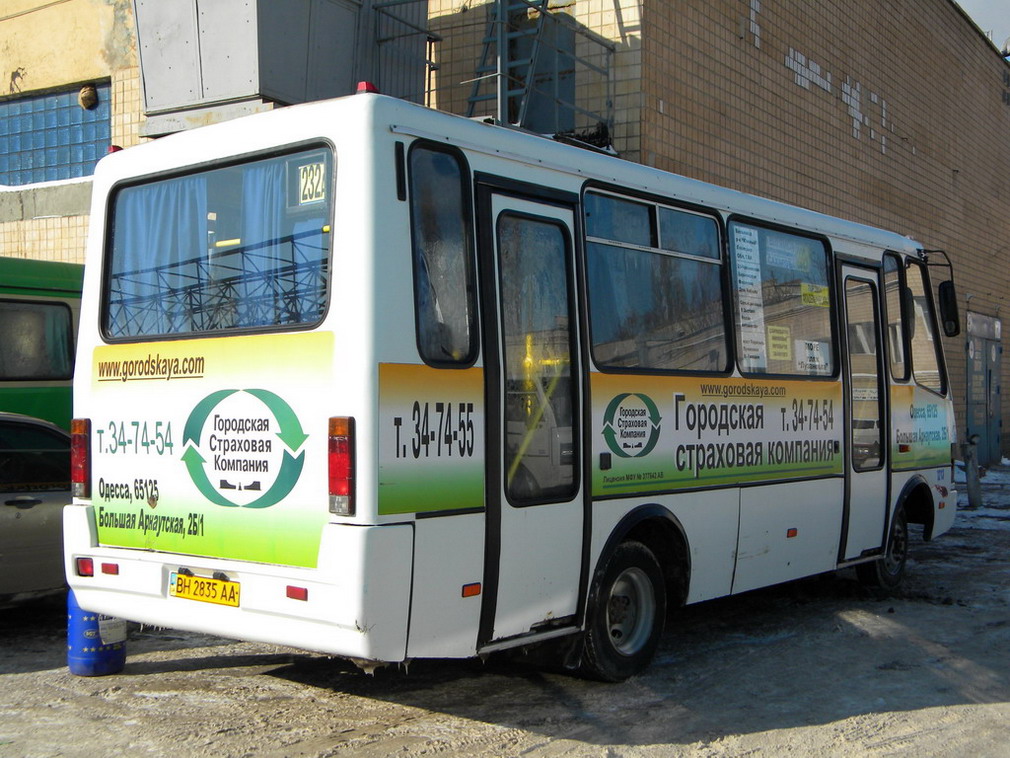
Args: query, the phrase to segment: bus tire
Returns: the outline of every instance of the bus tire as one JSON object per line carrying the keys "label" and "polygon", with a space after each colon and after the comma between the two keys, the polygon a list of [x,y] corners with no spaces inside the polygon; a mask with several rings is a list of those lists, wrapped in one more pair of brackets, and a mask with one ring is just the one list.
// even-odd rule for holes
{"label": "bus tire", "polygon": [[876,560],[856,566],[857,576],[863,584],[889,591],[897,589],[903,582],[909,550],[909,539],[907,519],[903,505],[899,507],[892,520],[884,554]]}
{"label": "bus tire", "polygon": [[666,609],[666,594],[662,570],[654,554],[639,541],[627,541],[619,544],[595,579],[590,598],[590,609],[584,641],[582,672],[586,676],[608,682],[620,682],[644,670],[653,658],[663,632]]}

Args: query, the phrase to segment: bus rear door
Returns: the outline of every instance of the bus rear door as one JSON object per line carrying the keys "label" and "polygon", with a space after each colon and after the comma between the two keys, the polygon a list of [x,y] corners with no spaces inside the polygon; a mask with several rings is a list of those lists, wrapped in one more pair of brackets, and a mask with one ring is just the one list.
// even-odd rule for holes
{"label": "bus rear door", "polygon": [[487,527],[484,600],[479,640],[481,645],[555,627],[568,628],[576,623],[582,563],[584,515],[580,432],[583,396],[574,287],[574,202],[555,204],[498,192],[485,185],[479,187],[484,342],[487,384]]}

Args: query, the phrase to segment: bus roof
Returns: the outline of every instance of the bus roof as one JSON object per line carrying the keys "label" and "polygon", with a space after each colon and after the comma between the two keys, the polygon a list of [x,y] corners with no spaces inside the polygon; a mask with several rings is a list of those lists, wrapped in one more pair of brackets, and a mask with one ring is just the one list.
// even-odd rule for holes
{"label": "bus roof", "polygon": [[18,258],[0,257],[0,293],[38,294],[55,293],[71,293],[79,296],[82,288],[83,272],[83,265],[78,264]]}
{"label": "bus roof", "polygon": [[[462,149],[512,159],[532,166],[552,169],[621,188],[664,196],[672,200],[702,205],[731,214],[738,214],[797,229],[816,232],[837,238],[906,253],[918,252],[923,246],[911,237],[878,227],[856,222],[636,163],[603,153],[558,142],[549,137],[440,112],[408,102],[375,95],[367,95],[391,102],[383,116],[393,120],[398,114],[403,121],[389,123],[391,130],[397,133],[442,141]],[[487,130],[494,130],[493,138]]]}
{"label": "bus roof", "polygon": [[597,182],[693,204],[867,245],[912,254],[923,246],[908,236],[671,173],[513,128],[451,114],[387,96],[372,94],[357,94],[335,99],[294,105],[172,135],[103,157],[96,171],[96,189],[143,176],[180,170],[179,155],[191,155],[193,167],[277,145],[278,135],[290,135],[293,141],[308,138],[307,129],[316,131],[320,137],[337,130],[350,134],[373,128],[454,145],[466,151],[512,160],[530,167],[557,171],[579,182]]}

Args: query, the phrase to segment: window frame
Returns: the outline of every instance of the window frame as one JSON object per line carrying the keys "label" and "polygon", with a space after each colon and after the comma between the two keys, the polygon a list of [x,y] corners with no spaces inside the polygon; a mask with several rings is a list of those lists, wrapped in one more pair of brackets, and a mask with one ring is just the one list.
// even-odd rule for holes
{"label": "window frame", "polygon": [[[913,338],[910,327],[906,327],[907,335],[907,359],[910,364],[910,375],[916,385],[941,397],[946,397],[949,387],[941,341],[942,333],[939,327],[936,309],[936,300],[927,264],[923,261],[906,256],[903,271],[903,280],[909,292],[909,303],[913,302],[913,295],[909,286],[907,276],[908,269],[914,266],[920,271],[923,292],[927,305],[928,311],[925,315],[932,336],[928,339],[932,344],[934,359],[936,363],[939,390],[924,384],[918,377],[912,348]],[[909,326],[915,317],[914,313],[908,314]]]}
{"label": "window frame", "polygon": [[578,292],[575,265],[575,240],[567,225],[560,220],[513,209],[504,210],[493,219],[495,265],[500,274],[503,268],[501,237],[503,219],[541,224],[558,230],[561,240],[567,301],[568,335],[567,343],[570,359],[569,379],[571,383],[572,417],[572,461],[571,468],[572,482],[567,489],[537,493],[531,497],[524,497],[509,485],[507,474],[508,457],[507,453],[508,401],[506,347],[504,343],[505,333],[505,305],[500,282],[495,285],[499,290],[497,314],[499,349],[502,355],[501,365],[502,397],[501,439],[502,459],[501,486],[506,500],[512,507],[521,508],[563,502],[575,496],[583,485],[580,463],[583,449],[581,407],[584,401],[582,397],[584,367],[576,371],[571,368],[583,359],[579,337],[582,325],[578,319]]}
{"label": "window frame", "polygon": [[[842,277],[842,300],[845,312],[839,314],[847,327],[868,322],[851,322],[849,318],[850,294],[848,283],[854,281],[869,286],[872,292],[871,305],[879,333],[873,334],[876,353],[853,353],[849,328],[846,329],[845,351],[847,395],[845,401],[849,409],[851,427],[847,433],[850,450],[849,468],[856,474],[880,470],[887,467],[890,456],[887,439],[889,423],[888,408],[889,402],[884,396],[888,390],[888,374],[885,365],[887,348],[882,345],[886,337],[886,327],[881,330],[884,305],[881,295],[881,282],[873,276],[879,269],[869,267],[863,262],[857,263],[845,261],[849,266],[859,266],[866,269],[860,273]],[[852,369],[854,355],[872,355],[876,371],[875,382],[880,393],[875,404],[877,412],[877,439],[879,446],[877,464],[872,466],[856,465],[855,447],[856,411],[857,402],[854,396],[855,374]]]}
{"label": "window frame", "polygon": [[[0,104],[0,125],[8,127],[3,136],[9,140],[0,153],[0,183],[17,188],[25,188],[37,183],[90,177],[94,175],[97,162],[102,158],[112,140],[114,115],[112,111],[113,86],[110,78],[101,78],[93,82],[98,96],[97,104],[92,108],[82,108],[79,102],[79,85],[64,89],[16,92],[12,89]],[[21,119],[34,120],[34,115],[41,115],[48,124],[27,126]],[[30,139],[35,135],[45,133],[47,145],[33,145]]]}
{"label": "window frame", "polygon": [[[333,292],[332,284],[335,218],[337,207],[337,179],[340,161],[334,143],[326,138],[319,137],[301,141],[190,165],[181,170],[175,169],[155,172],[115,183],[108,191],[104,217],[101,293],[99,320],[99,333],[105,344],[124,344],[192,339],[210,339],[252,334],[312,331],[325,321],[329,313]],[[327,188],[331,198],[326,223],[332,229],[328,235],[328,249],[325,257],[327,268],[325,280],[326,294],[323,308],[319,318],[313,321],[279,325],[263,325],[230,329],[149,334],[122,337],[110,336],[108,328],[111,268],[115,213],[119,193],[126,189],[189,177],[272,159],[281,159],[312,150],[324,150],[329,154],[331,170]]]}
{"label": "window frame", "polygon": [[[406,179],[406,200],[408,208],[408,220],[415,345],[419,356],[424,363],[434,368],[461,369],[472,367],[479,358],[481,341],[480,332],[476,258],[476,236],[473,193],[473,178],[469,164],[463,151],[453,146],[422,139],[417,139],[409,144],[405,157]],[[426,355],[422,348],[421,331],[421,312],[418,299],[418,249],[415,237],[414,170],[412,159],[418,149],[452,156],[460,169],[461,193],[465,240],[463,260],[466,268],[464,275],[465,282],[469,341],[467,354],[458,359],[435,359]]]}
{"label": "window frame", "polygon": [[[732,374],[735,364],[732,312],[731,307],[727,233],[725,220],[716,210],[700,205],[674,201],[668,197],[647,193],[637,193],[606,184],[591,182],[583,187],[580,201],[578,229],[582,237],[581,267],[584,272],[584,297],[586,305],[586,341],[592,364],[601,373],[671,376],[687,375],[694,376],[727,376]],[[692,261],[718,267],[725,355],[725,366],[718,370],[695,370],[683,368],[663,368],[615,365],[600,360],[597,354],[592,322],[593,299],[589,282],[589,263],[590,247],[595,244],[681,260]],[[650,207],[650,237],[653,245],[647,246],[589,235],[585,197],[590,194],[613,197],[617,200]],[[715,222],[717,241],[717,257],[713,258],[667,249],[661,247],[659,211],[662,208],[698,216]]]}
{"label": "window frame", "polygon": [[[25,486],[29,482],[16,482],[6,483],[0,479],[0,494],[20,494],[70,491],[70,438],[64,431],[41,423],[13,418],[0,419],[0,429],[10,432],[19,433],[25,431],[58,441],[61,445],[51,448],[28,448],[23,446],[13,449],[4,449],[1,454],[12,457],[13,453],[58,453],[62,460],[64,451],[67,476],[66,480],[61,480],[45,483],[53,486],[41,486],[41,482],[33,486]],[[14,487],[15,483],[21,487]]]}
{"label": "window frame", "polygon": [[[881,277],[883,293],[883,307],[885,322],[885,329],[888,375],[892,381],[903,383],[911,381],[912,377],[907,319],[904,306],[905,300],[904,292],[906,288],[904,270],[905,272],[904,256],[894,251],[884,251],[881,263]],[[891,308],[888,300],[887,285],[888,270],[887,265],[888,260],[894,260],[896,265],[894,272],[898,279],[897,306],[897,323],[902,354],[903,375],[898,375],[894,372],[895,362],[891,346],[890,334],[891,330]]]}
{"label": "window frame", "polygon": [[[837,381],[841,375],[840,338],[838,324],[840,306],[835,267],[836,257],[829,238],[823,234],[796,227],[782,225],[738,214],[730,214],[726,222],[726,243],[729,275],[731,279],[729,296],[734,334],[732,347],[734,362],[738,367],[741,376],[751,379],[764,379],[818,381]],[[758,372],[745,370],[741,359],[739,339],[740,335],[738,319],[739,312],[737,292],[735,284],[736,264],[731,231],[734,223],[754,227],[759,230],[788,235],[814,241],[820,244],[824,252],[825,287],[829,298],[829,309],[828,320],[831,348],[832,372],[825,374]],[[767,331],[764,341],[767,347]]]}
{"label": "window frame", "polygon": [[[950,387],[948,374],[941,341],[942,333],[939,327],[936,301],[927,263],[910,255],[889,250],[884,252],[884,259],[895,260],[898,265],[896,271],[899,281],[899,319],[905,370],[904,376],[893,375],[893,362],[888,342],[888,372],[892,381],[903,384],[913,384],[940,397],[946,397]],[[907,278],[907,269],[914,265],[920,271],[924,292],[928,306],[927,320],[932,332],[933,351],[935,356],[939,381],[939,390],[922,383],[916,375],[914,357],[912,351],[911,321],[915,316],[907,311],[912,297]],[[890,309],[885,295],[884,307],[889,329]],[[882,260],[882,270],[886,277],[886,268]]]}
{"label": "window frame", "polygon": [[0,304],[9,303],[25,304],[59,308],[66,312],[69,329],[67,342],[69,371],[65,375],[39,376],[15,378],[0,375],[0,383],[7,382],[30,382],[53,381],[64,381],[72,379],[74,375],[76,347],[76,330],[74,322],[74,313],[67,302],[60,300],[43,300],[31,298],[21,298],[2,295],[0,299]]}

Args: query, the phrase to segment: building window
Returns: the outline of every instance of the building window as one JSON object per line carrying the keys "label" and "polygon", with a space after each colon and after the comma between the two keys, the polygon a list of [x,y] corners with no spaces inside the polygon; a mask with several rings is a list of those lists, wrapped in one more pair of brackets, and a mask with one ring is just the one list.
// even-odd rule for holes
{"label": "building window", "polygon": [[78,101],[78,90],[15,98],[0,102],[0,184],[18,185],[88,176],[93,173],[97,160],[104,155],[111,141],[110,84],[96,85],[98,101],[92,109],[82,108]]}

